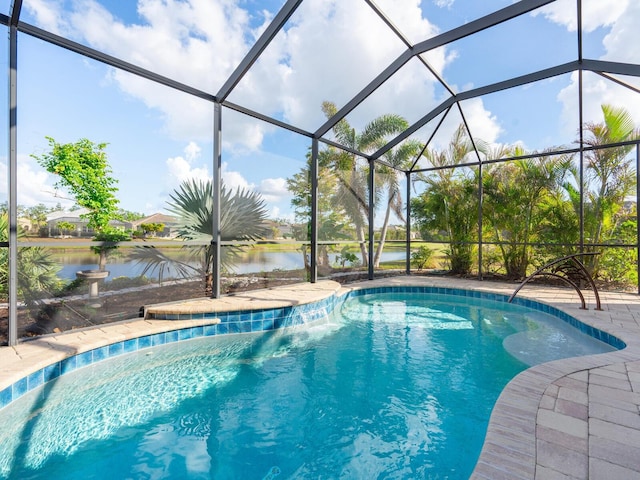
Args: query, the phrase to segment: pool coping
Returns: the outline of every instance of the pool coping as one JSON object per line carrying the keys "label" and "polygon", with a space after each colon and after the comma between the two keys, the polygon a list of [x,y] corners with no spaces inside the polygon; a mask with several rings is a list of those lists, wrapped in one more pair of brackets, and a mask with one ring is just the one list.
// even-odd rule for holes
{"label": "pool coping", "polygon": [[[594,311],[590,292],[584,293],[592,309],[581,310],[576,292],[567,289],[527,286],[518,296],[552,306],[584,323],[616,337],[628,344],[625,349],[609,353],[556,361],[530,368],[513,379],[502,392],[493,410],[482,451],[472,477],[480,479],[597,478],[600,474],[620,478],[640,478],[640,297],[632,294],[601,292],[603,311]],[[122,352],[125,346],[138,349],[137,338],[156,338],[158,343],[189,338],[195,334],[202,335],[206,329],[213,334],[226,322],[225,312],[244,314],[270,309],[308,305],[363,289],[396,286],[440,287],[510,295],[516,284],[510,284],[443,277],[402,276],[344,285],[331,281],[290,285],[242,293],[213,300],[208,298],[154,305],[145,307],[146,318],[164,311],[172,320],[137,319],[30,339],[12,347],[0,347],[0,393],[10,384],[27,390],[30,381],[36,386],[46,379],[33,375],[49,365],[59,365],[55,374],[60,374],[68,358],[85,358],[66,367],[77,368]],[[257,330],[271,326],[270,320],[258,315]],[[121,345],[112,353],[108,346],[114,344]],[[247,325],[251,328],[251,316],[245,317]],[[141,348],[151,346],[145,342]]]}

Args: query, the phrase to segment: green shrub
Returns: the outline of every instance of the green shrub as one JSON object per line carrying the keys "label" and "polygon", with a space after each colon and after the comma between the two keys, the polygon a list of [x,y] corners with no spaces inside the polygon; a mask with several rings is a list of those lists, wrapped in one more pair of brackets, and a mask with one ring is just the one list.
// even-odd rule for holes
{"label": "green shrub", "polygon": [[344,268],[346,263],[349,263],[351,266],[355,266],[358,262],[358,256],[354,253],[350,252],[348,245],[341,250],[340,254],[336,258],[336,262],[341,266],[339,267]]}
{"label": "green shrub", "polygon": [[430,261],[435,251],[426,246],[422,246],[417,249],[411,252],[411,264],[415,269],[421,270],[428,267]]}

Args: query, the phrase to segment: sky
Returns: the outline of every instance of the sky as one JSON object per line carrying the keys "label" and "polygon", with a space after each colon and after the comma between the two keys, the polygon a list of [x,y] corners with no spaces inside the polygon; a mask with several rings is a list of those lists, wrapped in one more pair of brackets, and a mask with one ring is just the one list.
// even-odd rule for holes
{"label": "sky", "polygon": [[[71,206],[67,193],[54,190],[55,178],[40,167],[34,157],[48,151],[47,135],[64,144],[82,138],[108,143],[107,152],[118,186],[122,208],[147,214],[163,211],[171,194],[185,178],[206,178],[212,174],[213,104],[120,71],[20,33],[18,40],[18,204],[28,206],[38,204]],[[280,0],[24,0],[21,20],[215,95],[284,3]],[[327,100],[341,107],[405,50],[405,44],[387,28],[363,0],[305,0],[230,95],[230,101],[312,132],[326,121],[320,107]],[[423,57],[454,92],[461,92],[577,59],[576,0],[559,0],[514,20],[427,53]],[[463,102],[461,106],[473,136],[494,144],[520,144],[530,151],[574,143],[578,130],[578,74],[574,73]],[[223,178],[227,186],[258,191],[264,196],[270,218],[294,219],[285,180],[302,168],[311,140],[223,108]],[[639,39],[640,3],[632,0],[582,0],[584,58],[640,64]],[[357,131],[379,115],[395,113],[413,123],[447,98],[448,92],[417,59],[411,60],[346,118]],[[376,4],[411,43],[420,42],[511,4],[511,0],[376,0]],[[607,103],[627,108],[640,126],[640,96],[593,73],[584,73],[584,121],[601,121],[600,104]],[[462,118],[453,108],[431,145],[442,149]],[[6,198],[6,155],[0,157],[0,194]],[[434,129],[430,124],[413,136],[426,141]],[[6,62],[7,46],[6,34],[0,41],[0,61]],[[639,88],[639,78],[623,79]],[[0,151],[8,151],[4,134]],[[8,14],[8,2],[1,2],[0,7]],[[0,127],[6,131],[6,117]]]}

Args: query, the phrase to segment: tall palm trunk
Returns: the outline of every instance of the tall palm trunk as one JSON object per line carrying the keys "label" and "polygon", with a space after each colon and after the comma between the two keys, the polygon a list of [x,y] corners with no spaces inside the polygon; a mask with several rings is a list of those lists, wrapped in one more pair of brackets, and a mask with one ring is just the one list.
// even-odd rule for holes
{"label": "tall palm trunk", "polygon": [[368,208],[368,206],[361,197],[364,193],[360,187],[359,189],[359,181],[357,175],[356,163],[354,162],[350,177],[350,190],[355,197],[355,202],[351,210],[351,214],[348,213],[354,223],[356,234],[360,249],[362,261],[362,265],[368,265],[368,251],[365,232],[365,226],[361,212],[362,209],[361,204]]}
{"label": "tall palm trunk", "polygon": [[383,251],[385,243],[392,206],[392,198],[389,198],[387,202],[385,214],[384,222],[381,229],[380,235],[380,239],[375,253],[374,260],[374,267],[377,268],[379,267],[381,255]]}

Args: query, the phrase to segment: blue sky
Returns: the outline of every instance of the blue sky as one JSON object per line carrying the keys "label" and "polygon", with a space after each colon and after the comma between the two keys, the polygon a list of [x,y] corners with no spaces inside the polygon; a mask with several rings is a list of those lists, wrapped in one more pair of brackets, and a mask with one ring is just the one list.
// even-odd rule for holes
{"label": "blue sky", "polygon": [[[210,103],[113,69],[24,35],[20,35],[18,109],[19,201],[21,205],[71,203],[53,189],[54,178],[41,169],[30,155],[47,151],[46,135],[64,143],[83,138],[109,143],[109,159],[119,183],[122,208],[149,214],[164,210],[169,194],[186,178],[211,175],[213,110]],[[215,94],[284,1],[280,0],[25,0],[22,20]],[[388,31],[363,0],[306,0],[230,97],[231,101],[314,132],[324,121],[320,102],[330,99],[340,106],[362,88],[406,48]],[[426,54],[425,58],[455,91],[463,91],[572,60],[577,56],[575,0],[558,0],[549,6],[512,22]],[[474,136],[493,143],[520,143],[530,150],[571,143],[577,138],[577,75],[568,75],[466,102],[462,105]],[[310,140],[224,109],[223,116],[223,174],[226,184],[262,192],[271,217],[293,217],[285,180],[303,167]],[[628,47],[639,43],[640,4],[631,0],[583,0],[585,57],[640,64],[640,51]],[[376,3],[411,42],[419,42],[510,4],[508,0],[380,0]],[[418,61],[409,62],[378,93],[373,95],[347,117],[356,129],[378,115],[395,112],[413,122],[443,100],[444,91]],[[640,121],[640,102],[637,95],[594,74],[585,74],[585,120],[598,121],[602,102],[625,106]],[[460,120],[454,114],[434,141],[442,147]],[[415,138],[426,140],[429,128],[419,131]],[[0,53],[6,59],[6,34]]]}

